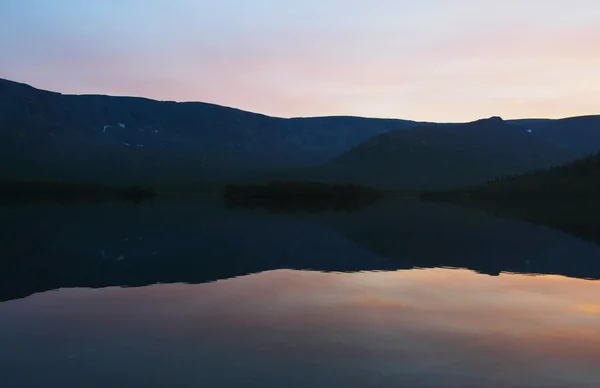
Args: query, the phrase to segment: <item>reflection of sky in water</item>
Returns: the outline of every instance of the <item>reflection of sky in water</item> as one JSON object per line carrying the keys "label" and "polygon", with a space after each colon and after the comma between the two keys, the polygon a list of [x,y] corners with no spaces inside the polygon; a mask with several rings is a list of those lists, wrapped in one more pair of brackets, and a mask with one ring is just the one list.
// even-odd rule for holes
{"label": "reflection of sky in water", "polygon": [[159,285],[141,288],[63,289],[0,304],[0,364],[7,387],[50,386],[203,386],[320,386],[364,387],[369,386],[503,387],[508,386],[548,387],[600,387],[600,282],[552,276],[537,277],[505,274],[495,278],[462,270],[431,269],[407,271],[342,274],[280,270],[199,285]]}

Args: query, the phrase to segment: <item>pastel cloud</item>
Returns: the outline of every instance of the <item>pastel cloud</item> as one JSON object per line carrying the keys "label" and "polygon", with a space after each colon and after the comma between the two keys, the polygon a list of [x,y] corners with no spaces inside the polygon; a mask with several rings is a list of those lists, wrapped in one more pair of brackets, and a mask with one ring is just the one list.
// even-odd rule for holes
{"label": "pastel cloud", "polygon": [[206,101],[284,117],[343,114],[410,118],[423,120],[462,121],[493,115],[509,117],[541,116],[556,117],[599,113],[594,102],[600,100],[600,27],[600,4],[595,0],[508,1],[500,2],[467,0],[457,1],[428,0],[419,2],[379,0],[370,1],[312,0],[294,4],[271,0],[203,2],[180,0],[171,2],[138,0],[82,2],[66,0],[7,0],[0,9],[0,46],[5,58],[0,63],[0,76],[67,93],[100,93],[143,96],[165,100],[195,100]]}

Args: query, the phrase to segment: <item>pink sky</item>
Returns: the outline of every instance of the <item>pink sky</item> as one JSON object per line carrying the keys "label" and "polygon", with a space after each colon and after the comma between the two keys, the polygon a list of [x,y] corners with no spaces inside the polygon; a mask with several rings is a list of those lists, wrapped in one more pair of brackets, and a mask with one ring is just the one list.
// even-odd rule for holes
{"label": "pink sky", "polygon": [[293,4],[272,0],[226,0],[218,2],[130,0],[120,2],[59,0],[8,0],[0,4],[0,77],[66,93],[94,93],[141,96],[163,100],[211,102],[276,116],[353,115],[439,121],[464,121],[497,115],[507,118],[536,117],[562,117],[600,113],[600,3],[596,0],[539,0],[523,1],[425,0],[418,2],[382,0],[363,1],[353,0],[306,1]]}

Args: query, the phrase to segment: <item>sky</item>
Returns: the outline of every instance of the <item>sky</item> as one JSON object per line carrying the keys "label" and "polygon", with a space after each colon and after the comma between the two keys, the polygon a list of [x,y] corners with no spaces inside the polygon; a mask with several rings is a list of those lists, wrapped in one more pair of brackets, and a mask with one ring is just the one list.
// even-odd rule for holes
{"label": "sky", "polygon": [[555,118],[600,113],[600,0],[301,0],[0,0],[0,77],[63,93],[141,96],[160,100],[203,101],[281,117],[349,115],[436,121],[466,121],[493,116],[508,118],[539,117]]}

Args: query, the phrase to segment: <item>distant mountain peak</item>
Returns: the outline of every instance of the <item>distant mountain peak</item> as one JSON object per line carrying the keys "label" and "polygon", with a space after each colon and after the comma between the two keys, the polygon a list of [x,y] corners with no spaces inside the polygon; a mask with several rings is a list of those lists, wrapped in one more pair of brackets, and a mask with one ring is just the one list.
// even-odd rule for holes
{"label": "distant mountain peak", "polygon": [[505,121],[502,117],[498,116],[493,116],[485,119],[481,119],[474,122],[476,123],[478,122],[483,123],[485,122],[490,123],[505,123]]}
{"label": "distant mountain peak", "polygon": [[510,126],[509,122],[505,121],[502,117],[498,116],[492,116],[492,117],[481,119],[469,123],[463,124],[467,127],[480,127],[499,128],[503,128],[507,126]]}

